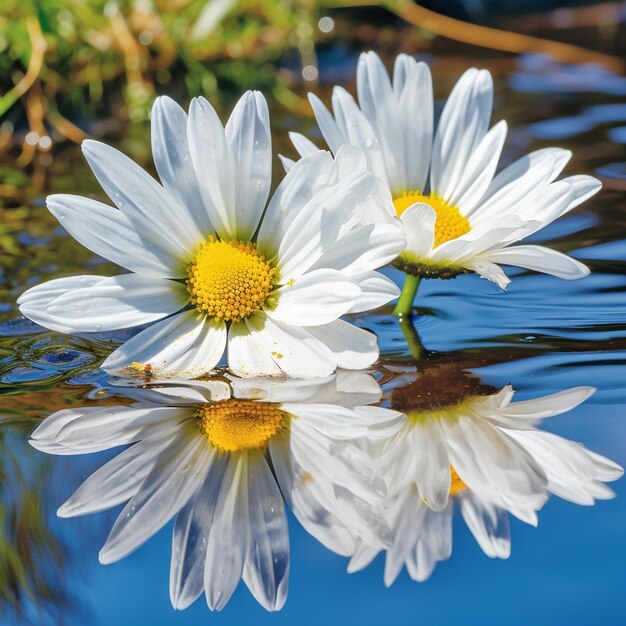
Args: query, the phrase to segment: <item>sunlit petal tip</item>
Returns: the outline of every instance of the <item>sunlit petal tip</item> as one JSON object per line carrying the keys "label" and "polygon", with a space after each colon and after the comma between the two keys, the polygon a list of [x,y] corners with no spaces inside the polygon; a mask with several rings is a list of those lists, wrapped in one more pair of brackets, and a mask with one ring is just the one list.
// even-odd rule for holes
{"label": "sunlit petal tip", "polygon": [[88,139],[84,139],[81,144],[81,149],[85,155],[91,154],[101,146],[105,144],[96,140]]}
{"label": "sunlit petal tip", "polygon": [[570,389],[571,392],[580,394],[581,398],[579,404],[585,401],[590,397],[596,393],[597,388],[593,386],[581,386]]}
{"label": "sunlit petal tip", "polygon": [[35,438],[31,438],[28,442],[33,448],[39,451],[43,452],[47,452],[49,447],[49,441],[45,440],[40,440]]}
{"label": "sunlit petal tip", "polygon": [[151,111],[151,118],[157,115],[162,114],[164,109],[172,103],[176,103],[169,96],[161,95],[156,97],[153,103]]}
{"label": "sunlit petal tip", "polygon": [[105,545],[100,551],[98,555],[98,559],[101,565],[106,565],[112,564],[116,562],[120,559],[110,552]]}
{"label": "sunlit petal tip", "polygon": [[281,154],[279,154],[278,157],[282,165],[285,172],[287,172],[294,166],[296,162],[292,159]]}
{"label": "sunlit petal tip", "polygon": [[73,508],[70,499],[62,505],[58,508],[57,512],[57,516],[61,518],[68,518],[72,517],[77,514],[72,512]]}

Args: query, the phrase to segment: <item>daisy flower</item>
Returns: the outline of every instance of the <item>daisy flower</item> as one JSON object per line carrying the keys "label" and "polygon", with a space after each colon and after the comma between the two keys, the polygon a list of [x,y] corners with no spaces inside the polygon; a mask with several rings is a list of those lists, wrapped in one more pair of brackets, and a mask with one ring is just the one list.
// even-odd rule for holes
{"label": "daisy flower", "polygon": [[75,333],[109,331],[148,325],[108,357],[102,367],[114,374],[132,365],[140,373],[146,368],[161,376],[196,377],[214,368],[227,350],[229,368],[240,376],[285,374],[298,377],[326,376],[339,367],[360,369],[374,362],[378,354],[375,336],[339,319],[343,314],[368,310],[397,297],[396,285],[375,270],[396,257],[405,244],[401,228],[393,224],[363,224],[360,207],[366,203],[374,182],[371,173],[354,168],[353,149],[335,155],[319,151],[304,159],[288,173],[269,201],[272,155],[268,108],[262,94],[247,92],[236,105],[224,129],[212,106],[203,97],[192,100],[189,116],[168,97],[158,98],[152,112],[152,150],[160,184],[122,153],[100,142],[85,141],[82,150],[100,184],[118,208],[73,195],[50,195],[47,207],[74,238],[101,256],[131,271],[114,277],[82,276],[53,280],[28,290],[18,301],[23,314],[49,329]]}
{"label": "daisy flower", "polygon": [[[408,274],[405,285],[406,301],[413,299],[419,278],[451,278],[463,273],[474,272],[504,288],[510,281],[498,264],[513,265],[567,279],[577,279],[589,274],[586,267],[570,257],[545,247],[534,245],[508,246],[534,233],[577,206],[600,189],[600,182],[589,176],[577,176],[556,180],[572,155],[569,151],[556,148],[538,150],[518,160],[495,175],[507,131],[506,122],[502,121],[489,129],[493,96],[493,83],[489,71],[472,68],[465,72],[454,88],[444,107],[435,131],[431,73],[427,66],[406,55],[397,56],[392,81],[380,59],[373,51],[360,55],[357,71],[358,104],[341,86],[333,89],[332,115],[314,94],[309,96],[321,133],[331,150],[336,153],[346,143],[363,149],[369,168],[383,184],[383,201],[389,215],[397,215],[404,224],[408,244],[394,265]],[[302,135],[292,134],[292,139],[301,156],[318,149]]]}
{"label": "daisy flower", "polygon": [[99,556],[102,563],[112,563],[130,554],[175,517],[170,576],[170,597],[175,609],[185,609],[204,592],[209,608],[220,610],[225,606],[242,578],[256,599],[268,610],[280,609],[286,600],[290,557],[285,501],[303,526],[325,546],[343,556],[354,553],[357,537],[379,548],[389,544],[389,531],[381,509],[387,489],[374,461],[351,442],[355,436],[375,440],[388,437],[401,426],[401,414],[379,407],[355,406],[359,403],[377,401],[382,393],[372,376],[356,372],[341,372],[328,378],[309,380],[235,379],[224,377],[204,382],[173,381],[163,387],[126,389],[110,388],[135,400],[130,406],[109,406],[66,409],[49,416],[32,434],[31,445],[50,454],[84,454],[132,444],[91,475],[59,509],[59,516],[68,517],[102,511],[125,503]]}
{"label": "daisy flower", "polygon": [[[593,387],[580,387],[532,400],[512,402],[514,392],[510,385],[489,396],[473,395],[442,403],[428,394],[416,393],[418,380],[402,388],[393,391],[391,405],[406,415],[404,427],[383,444],[379,454],[389,492],[386,513],[393,535],[393,546],[387,550],[384,579],[386,585],[391,585],[405,565],[412,579],[422,581],[429,577],[437,562],[448,558],[452,550],[452,524],[453,508],[458,507],[468,527],[483,550],[489,557],[508,558],[510,551],[509,513],[532,525],[537,525],[537,512],[551,494],[582,505],[592,505],[596,499],[611,499],[615,494],[603,483],[618,479],[624,472],[620,466],[574,442],[536,428],[542,419],[569,411],[583,402],[595,391]],[[356,571],[368,565],[381,549],[362,542],[350,563],[349,570]]]}

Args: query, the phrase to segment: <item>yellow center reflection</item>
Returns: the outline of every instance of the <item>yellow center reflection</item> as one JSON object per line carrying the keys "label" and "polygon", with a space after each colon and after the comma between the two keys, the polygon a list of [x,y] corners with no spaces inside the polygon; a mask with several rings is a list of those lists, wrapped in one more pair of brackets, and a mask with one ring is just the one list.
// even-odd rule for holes
{"label": "yellow center reflection", "polygon": [[199,428],[210,444],[222,452],[237,452],[265,447],[272,437],[288,426],[290,417],[288,413],[280,409],[278,404],[241,400],[229,399],[201,406],[197,412]]}
{"label": "yellow center reflection", "polygon": [[434,234],[434,248],[446,242],[457,238],[469,232],[470,230],[470,224],[466,217],[461,214],[459,208],[446,202],[443,198],[435,194],[423,195],[418,191],[408,191],[393,200],[397,215],[401,216],[404,211],[415,203],[422,202],[427,204],[433,208],[436,214]]}
{"label": "yellow center reflection", "polygon": [[255,244],[236,241],[218,241],[210,237],[200,248],[189,268],[186,282],[191,304],[199,311],[219,320],[229,321],[242,319],[261,309],[272,290],[276,271],[257,250]]}
{"label": "yellow center reflection", "polygon": [[451,497],[455,496],[463,490],[467,488],[467,486],[459,476],[455,469],[450,465],[451,478],[450,491],[449,495]]}

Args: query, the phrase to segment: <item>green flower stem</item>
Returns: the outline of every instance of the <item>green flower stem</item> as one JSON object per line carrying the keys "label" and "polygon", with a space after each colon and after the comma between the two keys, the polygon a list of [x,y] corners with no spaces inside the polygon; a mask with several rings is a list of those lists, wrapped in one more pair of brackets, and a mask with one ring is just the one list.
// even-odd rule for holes
{"label": "green flower stem", "polygon": [[420,280],[420,278],[410,274],[406,274],[404,283],[401,294],[392,314],[401,317],[406,317],[411,316],[413,304]]}
{"label": "green flower stem", "polygon": [[407,315],[407,316],[402,315],[398,317],[398,322],[408,346],[410,353],[414,360],[419,360],[422,352],[422,345],[417,332],[414,326],[412,317]]}

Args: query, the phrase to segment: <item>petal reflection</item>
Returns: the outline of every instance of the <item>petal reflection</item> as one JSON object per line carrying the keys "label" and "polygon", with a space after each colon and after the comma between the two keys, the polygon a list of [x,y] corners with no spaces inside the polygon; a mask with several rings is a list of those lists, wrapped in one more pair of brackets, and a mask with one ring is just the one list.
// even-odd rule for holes
{"label": "petal reflection", "polygon": [[[543,419],[569,411],[581,404],[596,390],[591,387],[579,387],[531,400],[514,401],[515,391],[510,385],[499,390],[488,387],[477,377],[448,362],[417,372],[396,372],[394,386],[387,395],[392,409],[402,411],[404,418],[402,428],[381,442],[366,444],[378,459],[385,476],[389,495],[385,506],[386,518],[392,530],[393,545],[386,550],[384,581],[389,587],[405,566],[412,580],[423,581],[430,576],[438,562],[448,558],[452,551],[452,518],[454,509],[458,509],[470,531],[486,555],[492,558],[508,558],[511,548],[508,513],[530,524],[537,525],[537,514],[551,494],[578,504],[591,505],[598,499],[609,499],[615,494],[604,484],[619,478],[624,472],[619,465],[577,443],[540,429]],[[381,550],[360,537],[348,568],[352,572],[364,569]]]}
{"label": "petal reflection", "polygon": [[379,401],[382,391],[372,375],[356,372],[343,372],[317,380],[241,379],[222,373],[203,381],[167,380],[144,388],[124,386],[124,380],[115,380],[108,392],[127,398],[128,406],[89,407],[60,411],[47,418],[32,434],[31,445],[50,454],[79,454],[131,444],[88,478],[59,510],[59,515],[66,517],[101,511],[126,503],[100,553],[101,563],[115,562],[134,551],[175,517],[169,594],[174,608],[185,609],[204,592],[210,609],[223,609],[242,578],[259,603],[269,611],[280,609],[287,598],[290,552],[285,502],[303,526],[325,546],[345,556],[353,555],[360,541],[378,550],[391,545],[392,537],[382,509],[388,492],[379,467],[363,448],[363,442],[380,442],[394,435],[405,423],[401,412],[367,405]]}

